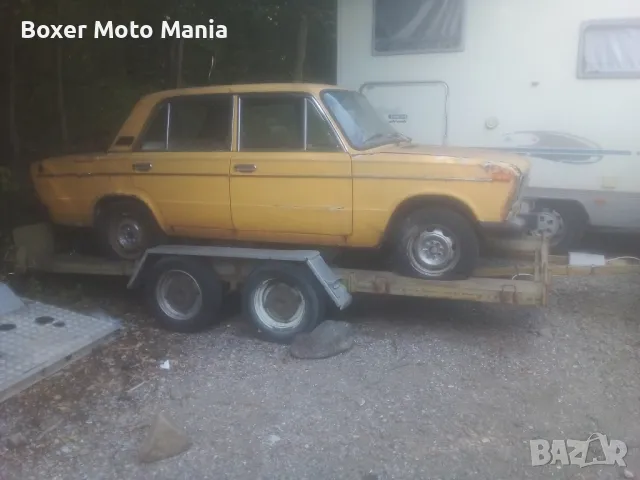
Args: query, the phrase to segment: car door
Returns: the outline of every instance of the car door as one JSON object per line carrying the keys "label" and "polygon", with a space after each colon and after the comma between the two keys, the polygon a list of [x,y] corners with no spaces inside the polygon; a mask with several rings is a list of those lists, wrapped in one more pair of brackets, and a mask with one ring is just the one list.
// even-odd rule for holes
{"label": "car door", "polygon": [[297,234],[346,237],[352,233],[352,192],[351,157],[345,150],[320,107],[312,97],[297,94],[272,93],[241,95],[239,101],[238,151],[232,154],[230,178],[231,207],[233,223],[238,232],[261,232],[261,238],[268,241],[268,234]]}
{"label": "car door", "polygon": [[160,211],[164,221],[176,235],[207,237],[225,236],[233,231],[230,208],[229,183],[229,172],[233,118],[233,95],[210,95],[191,95],[172,98],[157,107],[132,157],[133,181],[136,189],[148,196]]}

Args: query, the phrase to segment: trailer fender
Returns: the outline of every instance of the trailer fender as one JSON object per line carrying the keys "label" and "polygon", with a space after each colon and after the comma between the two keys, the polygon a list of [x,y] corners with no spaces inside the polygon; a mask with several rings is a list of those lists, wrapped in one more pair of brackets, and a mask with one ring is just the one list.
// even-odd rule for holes
{"label": "trailer fender", "polygon": [[352,298],[342,280],[326,263],[319,252],[314,250],[280,250],[231,247],[179,245],[165,245],[148,249],[138,261],[130,278],[128,284],[129,289],[137,288],[143,283],[145,275],[151,265],[160,258],[168,256],[189,256],[225,259],[236,259],[253,260],[258,262],[273,261],[304,263],[318,280],[333,303],[342,311],[350,305]]}

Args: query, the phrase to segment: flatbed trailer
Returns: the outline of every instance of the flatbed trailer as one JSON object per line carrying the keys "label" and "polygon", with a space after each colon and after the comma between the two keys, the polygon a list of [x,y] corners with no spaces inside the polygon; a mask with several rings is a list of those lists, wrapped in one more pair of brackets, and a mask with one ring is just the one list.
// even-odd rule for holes
{"label": "flatbed trailer", "polygon": [[[14,248],[9,259],[16,273],[36,271],[62,274],[100,275],[128,277],[128,288],[143,288],[152,312],[161,325],[175,331],[197,331],[214,322],[227,291],[238,290],[242,291],[244,313],[260,331],[272,340],[287,341],[300,332],[307,331],[323,320],[328,305],[334,304],[340,311],[348,307],[354,294],[380,294],[534,306],[546,306],[552,277],[640,273],[640,260],[624,258],[601,261],[599,265],[572,264],[570,257],[549,256],[546,239],[497,241],[491,248],[500,253],[501,259],[482,262],[471,278],[455,281],[433,281],[406,277],[383,271],[330,267],[317,250],[286,250],[212,246],[168,245],[151,248],[136,263],[82,255],[56,253],[51,229],[45,224],[23,227],[14,231]],[[169,298],[173,295],[183,298],[195,291],[196,303],[189,307],[176,307]]]}

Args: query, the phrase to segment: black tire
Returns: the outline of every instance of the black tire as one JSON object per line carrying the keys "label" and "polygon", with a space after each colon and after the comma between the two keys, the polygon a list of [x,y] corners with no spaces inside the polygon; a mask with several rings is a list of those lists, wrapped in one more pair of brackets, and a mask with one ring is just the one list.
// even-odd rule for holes
{"label": "black tire", "polygon": [[[247,279],[242,289],[242,306],[244,314],[258,331],[261,336],[267,340],[279,343],[290,343],[297,334],[312,331],[324,318],[326,307],[326,295],[318,281],[308,268],[304,266],[282,262],[283,263],[266,263],[256,268]],[[294,289],[303,302],[303,309],[300,314],[298,310],[288,318],[293,318],[298,312],[298,317],[292,325],[283,324],[279,326],[274,312],[269,312],[267,307],[261,306],[263,302],[259,297],[267,295],[266,289],[276,285],[284,285]]]}
{"label": "black tire", "polygon": [[[549,249],[551,254],[566,254],[569,250],[578,246],[583,237],[588,224],[588,217],[583,207],[579,204],[569,201],[555,200],[536,200],[534,211],[539,217],[539,229],[534,233],[540,235],[544,229],[545,222],[548,222],[549,228],[546,232],[549,237]],[[560,222],[556,225],[552,224],[554,222]],[[556,232],[555,236],[552,232]]]}
{"label": "black tire", "polygon": [[[418,278],[433,280],[456,280],[468,278],[475,269],[479,255],[479,241],[472,222],[462,215],[451,209],[435,207],[428,207],[411,212],[401,224],[393,246],[392,268],[402,275]],[[417,256],[416,249],[421,236],[427,236],[430,231],[435,249],[441,248],[443,252],[449,251],[453,252],[451,259],[440,266],[430,266]]]}
{"label": "black tire", "polygon": [[[144,254],[145,250],[162,242],[164,236],[154,217],[144,205],[139,202],[130,200],[124,200],[110,204],[101,216],[99,224],[99,233],[103,247],[110,258],[125,260],[137,260]],[[129,246],[122,243],[119,233],[128,227],[135,237]]]}
{"label": "black tire", "polygon": [[[220,318],[220,311],[224,296],[223,282],[219,278],[214,269],[206,263],[202,263],[198,258],[182,257],[169,257],[158,261],[144,278],[145,294],[147,303],[154,317],[162,328],[179,333],[190,333],[200,331],[207,328],[216,323]],[[200,302],[194,302],[194,308],[188,312],[180,312],[170,301],[162,302],[161,298],[167,298],[162,295],[168,281],[168,275],[176,275],[172,278],[180,278],[186,281],[195,283],[200,293]],[[179,318],[180,313],[185,315]],[[179,286],[174,284],[174,288]]]}

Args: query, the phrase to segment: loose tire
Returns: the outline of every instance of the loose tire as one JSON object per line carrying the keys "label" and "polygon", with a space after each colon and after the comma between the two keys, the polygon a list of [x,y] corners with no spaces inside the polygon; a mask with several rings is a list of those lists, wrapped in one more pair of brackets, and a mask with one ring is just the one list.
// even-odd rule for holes
{"label": "loose tire", "polygon": [[306,266],[284,263],[269,263],[257,267],[247,279],[243,287],[242,298],[243,312],[253,325],[265,339],[280,343],[288,343],[299,333],[312,331],[324,319],[326,304],[326,295],[318,281]]}
{"label": "loose tire", "polygon": [[580,205],[572,202],[547,200],[540,200],[536,202],[534,213],[536,213],[538,218],[537,229],[529,233],[535,236],[545,235],[548,237],[550,253],[554,254],[565,254],[572,248],[578,245],[584,234],[588,223],[588,219],[585,211]]}
{"label": "loose tire", "polygon": [[141,257],[145,250],[159,243],[163,235],[155,220],[146,207],[138,202],[134,201],[122,201],[110,205],[104,213],[100,227],[100,234],[107,253],[111,258],[129,260],[136,260]]}
{"label": "loose tire", "polygon": [[145,280],[145,293],[148,305],[155,318],[162,327],[171,331],[185,333],[200,331],[212,325],[219,319],[224,291],[222,282],[213,268],[195,258],[170,257],[158,261],[152,268]]}
{"label": "loose tire", "polygon": [[393,267],[401,275],[433,280],[451,280],[468,278],[475,268],[479,254],[479,240],[471,221],[457,212],[447,208],[427,207],[413,212],[402,222],[394,244]]}

